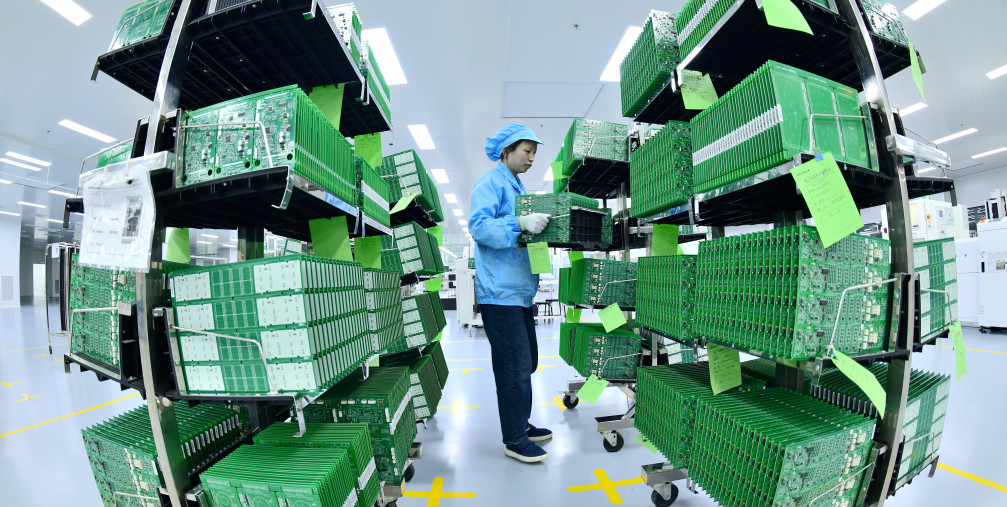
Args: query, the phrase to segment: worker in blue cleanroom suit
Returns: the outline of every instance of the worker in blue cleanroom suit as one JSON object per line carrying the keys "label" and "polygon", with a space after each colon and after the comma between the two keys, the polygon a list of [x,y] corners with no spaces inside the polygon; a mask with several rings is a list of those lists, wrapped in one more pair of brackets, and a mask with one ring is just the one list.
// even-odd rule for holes
{"label": "worker in blue cleanroom suit", "polygon": [[531,273],[527,249],[519,247],[518,239],[523,230],[537,235],[547,226],[550,216],[538,213],[517,217],[515,213],[515,196],[527,193],[518,175],[526,172],[533,163],[538,145],[542,143],[528,127],[520,124],[509,124],[487,139],[485,151],[490,160],[497,162],[496,166],[479,177],[473,188],[469,221],[469,230],[475,242],[476,296],[492,352],[492,362],[497,392],[499,414],[506,455],[527,463],[540,462],[549,456],[537,443],[552,438],[552,431],[529,424],[532,406],[531,375],[537,369],[538,351],[532,305],[538,289],[538,276]]}

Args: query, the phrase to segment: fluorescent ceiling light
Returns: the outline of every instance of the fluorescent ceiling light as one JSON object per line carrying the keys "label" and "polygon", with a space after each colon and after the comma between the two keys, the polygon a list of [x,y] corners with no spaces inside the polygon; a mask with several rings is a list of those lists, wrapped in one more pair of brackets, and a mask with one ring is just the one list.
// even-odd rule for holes
{"label": "fluorescent ceiling light", "polygon": [[13,183],[9,180],[4,179],[0,179],[0,184],[10,184]]}
{"label": "fluorescent ceiling light", "polygon": [[115,138],[102,133],[79,124],[68,119],[64,119],[58,123],[64,127],[106,143],[111,143],[115,141]]}
{"label": "fluorescent ceiling light", "polygon": [[218,236],[209,234],[201,233],[200,236],[209,238],[218,239]]}
{"label": "fluorescent ceiling light", "polygon": [[11,212],[0,210],[0,214],[19,217],[22,216],[18,213]]}
{"label": "fluorescent ceiling light", "polygon": [[440,249],[440,250],[450,255],[454,258],[458,258],[458,255],[455,254],[449,250],[442,246],[438,248]]}
{"label": "fluorescent ceiling light", "polygon": [[915,171],[916,174],[920,174],[922,173],[931,171],[935,169],[935,167],[931,166],[929,167],[927,167],[919,169]]}
{"label": "fluorescent ceiling light", "polygon": [[1007,65],[1003,66],[986,73],[987,77],[992,80],[1007,74]]}
{"label": "fluorescent ceiling light", "polygon": [[229,244],[223,244],[220,246],[230,248],[235,248],[236,246],[237,245]]}
{"label": "fluorescent ceiling light", "polygon": [[39,204],[22,201],[17,201],[17,204],[25,206],[27,206],[39,208],[45,208],[48,206]]}
{"label": "fluorescent ceiling light", "polygon": [[971,156],[972,159],[977,159],[985,157],[991,155],[1007,151],[1007,147],[1001,147],[996,149]]}
{"label": "fluorescent ceiling light", "polygon": [[933,141],[936,144],[940,144],[966,136],[977,132],[977,129],[973,128],[969,128],[969,129],[958,132],[941,138]]}
{"label": "fluorescent ceiling light", "polygon": [[34,171],[41,171],[41,168],[37,167],[14,160],[9,159],[4,157],[0,157],[0,162],[3,162],[12,165],[28,169]]}
{"label": "fluorescent ceiling light", "polygon": [[58,195],[66,197],[72,197],[70,198],[77,197],[77,196],[78,195],[74,194],[57,190],[49,190],[48,193],[56,195]]}
{"label": "fluorescent ceiling light", "polygon": [[449,183],[449,180],[445,170],[443,169],[431,169],[430,171],[434,178],[437,183],[445,184]]}
{"label": "fluorescent ceiling light", "polygon": [[458,202],[458,200],[455,194],[451,193],[447,194],[443,194],[448,203],[452,203],[453,204]]}
{"label": "fluorescent ceiling light", "polygon": [[452,210],[455,216],[463,216],[463,212],[462,210],[458,208],[455,208]]}
{"label": "fluorescent ceiling light", "polygon": [[370,29],[362,30],[361,35],[362,41],[368,44],[370,49],[374,54],[376,60],[381,72],[385,79],[386,84],[391,85],[398,85],[407,83],[405,75],[394,50],[386,29],[384,28],[374,28]]}
{"label": "fluorescent ceiling light", "polygon": [[463,226],[467,226],[468,221],[465,219],[459,219],[458,221],[459,225]]}
{"label": "fluorescent ceiling light", "polygon": [[61,224],[64,222],[61,220],[54,219],[50,218],[47,218],[46,220],[54,223]]}
{"label": "fluorescent ceiling light", "polygon": [[54,10],[59,14],[77,26],[79,26],[93,16],[72,0],[40,0],[45,4]]}
{"label": "fluorescent ceiling light", "polygon": [[600,78],[601,81],[610,82],[620,82],[620,66],[623,60],[626,56],[639,36],[642,32],[643,28],[638,26],[628,26],[626,31],[605,68]]}
{"label": "fluorescent ceiling light", "polygon": [[208,245],[212,244],[211,242],[207,241],[197,240],[196,243],[199,244]]}
{"label": "fluorescent ceiling light", "polygon": [[899,109],[900,116],[904,118],[904,117],[928,107],[928,104],[922,102],[918,102],[905,108]]}
{"label": "fluorescent ceiling light", "polygon": [[914,21],[915,21],[932,10],[945,2],[947,0],[918,0],[907,7],[901,12]]}
{"label": "fluorescent ceiling light", "polygon": [[414,125],[407,125],[419,149],[424,150],[431,150],[436,148],[426,125],[424,124],[418,124]]}
{"label": "fluorescent ceiling light", "polygon": [[50,162],[45,161],[24,155],[11,151],[7,151],[6,155],[10,157],[16,158],[23,161],[44,167],[52,166]]}

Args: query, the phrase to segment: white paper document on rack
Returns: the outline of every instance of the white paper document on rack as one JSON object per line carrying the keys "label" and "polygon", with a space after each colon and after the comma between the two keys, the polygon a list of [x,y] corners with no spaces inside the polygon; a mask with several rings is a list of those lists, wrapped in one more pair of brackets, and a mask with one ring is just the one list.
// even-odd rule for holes
{"label": "white paper document on rack", "polygon": [[148,169],[127,162],[96,169],[84,174],[80,178],[85,213],[79,261],[81,265],[144,272],[149,271],[152,239],[154,231],[156,209]]}

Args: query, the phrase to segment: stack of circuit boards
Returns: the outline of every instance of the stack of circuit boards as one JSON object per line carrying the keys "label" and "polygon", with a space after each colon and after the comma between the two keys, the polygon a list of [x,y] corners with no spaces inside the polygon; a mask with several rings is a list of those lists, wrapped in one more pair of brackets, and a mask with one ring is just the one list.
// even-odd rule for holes
{"label": "stack of circuit boards", "polygon": [[[867,142],[874,139],[873,133],[868,137],[864,129],[870,124],[861,119],[858,93],[854,89],[787,65],[769,61],[715,102],[692,119],[693,161],[694,186],[696,192],[705,192],[791,161],[799,154],[807,152],[820,153],[831,152],[835,160],[876,171],[876,164],[872,164]],[[808,127],[813,124],[813,143]]]}
{"label": "stack of circuit boards", "polygon": [[693,197],[692,140],[692,128],[688,122],[668,122],[663,127],[651,128],[643,144],[630,154],[630,192],[633,197],[631,212],[633,217],[646,217],[685,202]]}
{"label": "stack of circuit boards", "polygon": [[403,335],[403,314],[400,275],[397,271],[369,269],[364,269],[364,284],[368,317],[372,343],[372,351],[380,354]]}
{"label": "stack of circuit boards", "polygon": [[[566,191],[569,181],[569,174],[563,174],[563,165],[566,159],[566,149],[565,145],[562,145],[549,169],[553,176],[553,193],[561,193]],[[557,166],[559,170],[555,171],[553,166]]]}
{"label": "stack of circuit boards", "polygon": [[[117,307],[120,302],[131,305],[136,303],[136,287],[135,274],[128,271],[83,266],[79,264],[78,254],[74,253],[71,258],[70,311],[79,310]],[[117,309],[76,313],[72,314],[72,333],[70,337],[70,349],[74,354],[86,356],[116,369],[120,368],[119,333],[119,315]]]}
{"label": "stack of circuit boards", "polygon": [[390,202],[396,202],[412,194],[416,195],[415,200],[437,222],[442,222],[444,218],[439,195],[435,185],[414,149],[405,151],[383,157],[382,166],[376,169],[389,185]]}
{"label": "stack of circuit boards", "polygon": [[[901,458],[892,476],[893,484],[892,491],[903,485],[921,471],[938,455],[944,428],[951,382],[950,376],[936,373],[913,369],[910,373],[908,394],[902,431],[904,445],[901,451]],[[829,370],[823,373],[818,386],[810,388],[809,394],[871,417],[880,418],[880,414],[860,388],[838,370]],[[887,385],[889,365],[881,362],[870,365],[868,369],[878,380],[882,386]]]}
{"label": "stack of circuit boards", "polygon": [[304,409],[305,422],[339,422],[368,424],[379,479],[399,483],[406,466],[409,450],[417,434],[414,411],[410,391],[409,369],[402,367],[372,367],[367,378],[358,370],[334,386]]}
{"label": "stack of circuit boards", "polygon": [[958,295],[955,238],[947,238],[916,243],[913,250],[915,271],[919,274],[920,285],[919,334],[921,340],[925,340],[942,332],[958,319]]}
{"label": "stack of circuit boards", "polygon": [[[738,0],[688,0],[676,17],[676,25],[679,31],[678,36],[680,51],[684,58],[691,53],[716,26],[732,7],[736,4]],[[829,0],[796,0],[797,3],[805,2],[815,4],[830,10]]]}
{"label": "stack of circuit boards", "polygon": [[598,200],[573,193],[555,193],[551,194],[524,194],[515,197],[515,213],[518,217],[543,212],[551,217],[545,229],[536,235],[524,231],[519,238],[519,243],[548,242],[550,247],[563,248],[582,248],[590,250],[607,248],[612,243],[612,227],[611,208],[599,208]]}
{"label": "stack of circuit boards", "polygon": [[633,262],[595,259],[580,259],[571,263],[571,267],[566,273],[561,272],[560,283],[561,300],[565,303],[593,306],[608,306],[614,303],[623,308],[634,308],[636,303],[637,263]]}
{"label": "stack of circuit boards", "polygon": [[349,456],[352,476],[356,478],[354,486],[357,501],[353,503],[348,502],[342,505],[361,507],[372,507],[379,496],[380,483],[376,471],[376,463],[367,424],[337,423],[307,423],[305,435],[294,437],[300,431],[296,422],[273,423],[253,438],[254,444],[259,446],[332,449],[346,450]]}
{"label": "stack of circuit boards", "polygon": [[[188,392],[237,395],[276,392],[316,395],[357,367],[373,353],[364,286],[364,272],[358,263],[297,254],[171,272],[173,310],[178,331],[180,359]],[[200,331],[208,331],[225,336],[205,335]]]}
{"label": "stack of circuit boards", "polygon": [[97,168],[105,167],[105,166],[125,161],[129,159],[131,155],[133,145],[131,141],[127,143],[111,147],[99,153],[97,159]]}
{"label": "stack of circuit boards", "polygon": [[390,226],[389,201],[389,192],[388,185],[374,169],[361,157],[355,157],[356,168],[357,196],[356,204],[366,216],[373,219],[386,226]]}
{"label": "stack of circuit boards", "polygon": [[[710,383],[709,362],[690,363],[642,367],[637,370],[637,397],[635,425],[676,468],[690,468],[690,458],[693,454],[694,426],[699,401],[714,396]],[[765,388],[765,382],[743,374],[741,385],[728,392],[739,392]]]}
{"label": "stack of circuit boards", "polygon": [[610,160],[628,162],[628,126],[624,124],[584,119],[575,119],[567,133],[564,143],[565,155],[562,174],[570,177],[586,158]]}
{"label": "stack of circuit boards", "polygon": [[674,17],[670,13],[652,10],[649,15],[642,32],[620,65],[620,85],[623,116],[636,118],[670,81],[672,73],[680,62],[677,34]]}
{"label": "stack of circuit boards", "polygon": [[383,270],[394,271],[401,275],[403,274],[403,265],[399,250],[396,246],[394,235],[381,235],[381,265]]}
{"label": "stack of circuit boards", "polygon": [[411,222],[397,226],[393,230],[395,244],[400,256],[403,274],[432,275],[444,272],[443,260],[438,247],[437,240],[421,226],[415,222]]}
{"label": "stack of circuit boards", "polygon": [[147,0],[129,7],[124,12],[120,19],[108,51],[111,52],[149,38],[160,36],[164,29],[166,21],[175,2],[171,0]]}
{"label": "stack of circuit boards", "polygon": [[439,382],[442,389],[445,387],[449,374],[449,369],[447,365],[442,346],[440,341],[438,340],[426,347],[423,351],[423,356],[429,356],[432,358]]}
{"label": "stack of circuit boards", "polygon": [[374,50],[370,47],[369,43],[365,43],[364,48],[364,54],[361,60],[361,70],[373,97],[375,98],[379,107],[390,124],[391,124],[392,118],[390,107],[390,89],[381,71],[376,58]]}
{"label": "stack of circuit boards", "polygon": [[864,15],[864,19],[869,27],[872,33],[907,46],[910,42],[903,24],[900,18],[898,8],[891,4],[880,0],[860,0],[858,3]]}
{"label": "stack of circuit boards", "polygon": [[[82,429],[82,435],[87,455],[104,505],[159,507],[158,488],[163,486],[147,405],[143,405],[95,425]],[[191,407],[183,403],[174,405],[181,448],[176,450],[185,461],[185,472],[191,473],[229,448],[244,436],[237,411],[223,406],[204,404]]]}
{"label": "stack of circuit boards", "polygon": [[434,342],[437,338],[446,324],[443,308],[439,294],[435,292],[426,292],[419,295],[403,298],[402,309],[404,327],[403,336],[391,344],[387,350],[388,354],[403,352]]}
{"label": "stack of circuit boards", "polygon": [[421,420],[435,415],[442,396],[442,387],[438,375],[436,362],[433,357],[413,353],[391,357],[382,357],[380,363],[382,367],[389,366],[393,367],[397,366],[409,368],[410,384],[409,395],[412,400],[416,419]]}
{"label": "stack of circuit boards", "polygon": [[[706,359],[705,349],[694,348],[670,339],[663,335],[654,331],[650,328],[646,327],[640,327],[639,330],[644,345],[650,345],[651,350],[659,349],[658,364],[694,363]],[[646,358],[643,362],[647,363]]]}
{"label": "stack of circuit boards", "polygon": [[582,376],[587,377],[591,375],[606,379],[634,379],[641,356],[641,339],[639,335],[620,327],[606,333],[603,325],[595,323],[561,323],[560,344],[560,356]]}
{"label": "stack of circuit boards", "polygon": [[[826,249],[814,227],[803,225],[707,241],[700,243],[697,277],[695,333],[711,341],[763,352],[777,357],[799,360],[825,356],[831,342],[836,350],[853,356],[884,350],[889,311],[889,284],[883,284],[849,292],[844,300],[841,315],[838,310],[842,292],[848,287],[881,282],[888,279],[891,270],[889,241],[857,235],[849,235]],[[834,340],[832,336],[837,314],[840,318]]]}
{"label": "stack of circuit boards", "polygon": [[699,401],[694,424],[692,453],[689,459],[689,474],[719,505],[752,507],[782,505],[806,505],[811,506],[854,505],[870,468],[875,421],[803,394],[779,387],[707,397]]}
{"label": "stack of circuit boards", "polygon": [[348,203],[355,203],[357,198],[355,166],[352,147],[307,95],[295,84],[243,97],[185,113],[181,159],[176,169],[176,186],[183,186],[266,168],[283,166]]}
{"label": "stack of circuit boards", "polygon": [[353,2],[327,7],[327,13],[334,23],[341,39],[349,52],[353,62],[361,62],[364,54],[362,40],[362,24],[357,11]]}
{"label": "stack of circuit boards", "polygon": [[696,289],[697,256],[674,255],[674,256],[642,257],[638,260],[637,277],[636,307],[638,324],[656,331],[663,335],[683,341],[694,339],[693,324]]}

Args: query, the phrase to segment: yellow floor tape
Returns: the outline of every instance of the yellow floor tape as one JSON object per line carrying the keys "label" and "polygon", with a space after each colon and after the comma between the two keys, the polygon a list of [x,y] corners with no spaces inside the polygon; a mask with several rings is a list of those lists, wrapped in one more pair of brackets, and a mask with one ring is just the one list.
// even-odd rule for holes
{"label": "yellow floor tape", "polygon": [[88,408],[39,423],[23,428],[6,433],[0,434],[0,438],[2,438],[45,425],[54,422],[77,415],[99,408],[121,401],[137,396],[139,396],[139,393],[135,393],[130,395]]}
{"label": "yellow floor tape", "polygon": [[941,469],[971,480],[1005,493],[1007,493],[1007,488],[1005,486],[960,470],[939,462],[937,466]]}
{"label": "yellow floor tape", "polygon": [[[989,353],[996,354],[1007,355],[1007,352],[994,351],[978,349],[966,348],[967,351],[978,352]],[[953,346],[941,345],[937,344],[935,346],[943,348],[953,349]]]}

